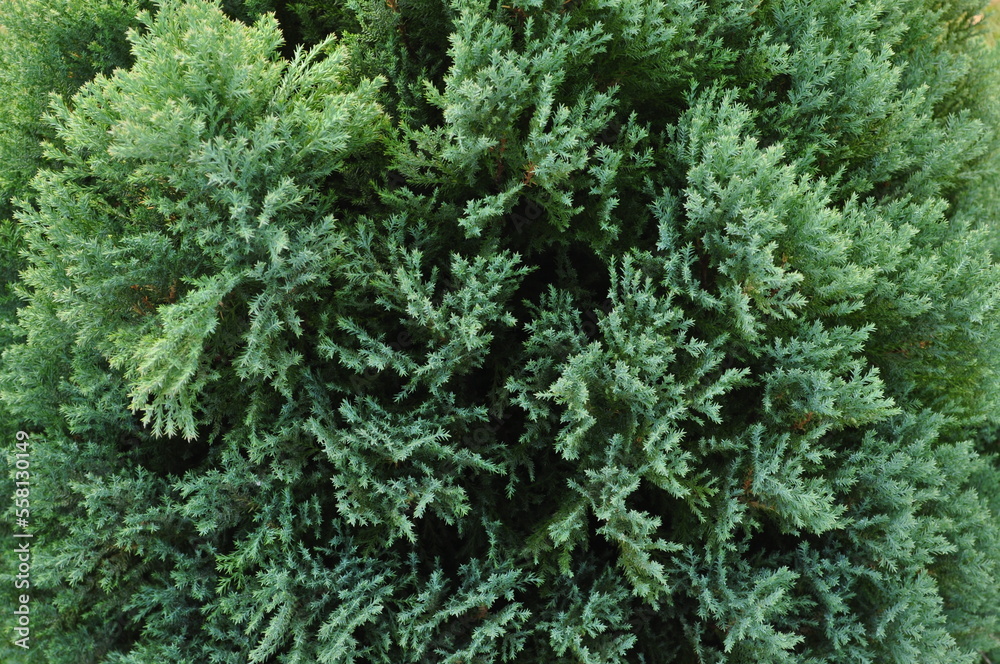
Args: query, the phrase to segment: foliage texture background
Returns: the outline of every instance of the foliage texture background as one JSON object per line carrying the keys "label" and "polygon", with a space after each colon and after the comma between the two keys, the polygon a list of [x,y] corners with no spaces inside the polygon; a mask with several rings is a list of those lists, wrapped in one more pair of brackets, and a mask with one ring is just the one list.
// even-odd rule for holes
{"label": "foliage texture background", "polygon": [[2,6],[3,156],[3,362],[0,385],[6,440],[20,427],[32,432],[32,649],[5,656],[31,662],[400,663],[981,662],[1000,658],[1000,481],[995,448],[998,406],[997,57],[984,43],[977,2],[798,0],[348,0],[342,3],[84,2],[13,0]]}

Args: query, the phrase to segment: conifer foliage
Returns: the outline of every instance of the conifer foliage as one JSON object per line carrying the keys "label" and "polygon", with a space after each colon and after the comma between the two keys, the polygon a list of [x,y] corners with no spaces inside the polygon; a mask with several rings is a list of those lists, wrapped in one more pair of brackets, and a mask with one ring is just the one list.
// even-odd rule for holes
{"label": "conifer foliage", "polygon": [[33,644],[10,655],[34,662],[289,664],[445,663],[967,663],[1000,659],[1000,473],[995,444],[1000,398],[1000,269],[997,265],[998,69],[979,32],[977,3],[843,0],[403,0],[239,5],[249,24],[213,2],[166,0],[140,13],[126,32],[129,62],[50,102],[43,165],[29,185],[11,179],[18,201],[4,243],[19,262],[17,321],[6,334],[0,385],[4,417],[33,436]]}

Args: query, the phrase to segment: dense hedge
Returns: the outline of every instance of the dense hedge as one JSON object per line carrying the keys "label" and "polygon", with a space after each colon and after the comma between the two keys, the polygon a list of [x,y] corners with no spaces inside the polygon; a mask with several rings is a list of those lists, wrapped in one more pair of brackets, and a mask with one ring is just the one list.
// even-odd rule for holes
{"label": "dense hedge", "polygon": [[[168,0],[153,7],[108,0],[91,14],[31,15],[37,0],[15,0],[0,10],[4,37],[42,25],[32,57],[0,59],[20,115],[0,131],[0,155],[17,153],[0,182],[18,201],[0,236],[8,294],[0,390],[11,462],[15,429],[31,433],[31,648],[8,647],[7,657],[30,662],[395,663],[983,662],[1000,657],[1000,473],[995,455],[998,397],[997,57],[983,42],[977,2],[785,0],[508,0],[387,0],[224,5]],[[53,80],[79,57],[88,61],[76,84]]]}

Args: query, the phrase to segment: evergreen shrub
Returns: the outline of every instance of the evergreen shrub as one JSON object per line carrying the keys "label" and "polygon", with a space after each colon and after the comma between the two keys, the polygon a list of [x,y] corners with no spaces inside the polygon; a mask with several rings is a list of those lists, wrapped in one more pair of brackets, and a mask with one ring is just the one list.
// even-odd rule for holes
{"label": "evergreen shrub", "polygon": [[913,0],[356,0],[329,6],[305,0],[276,8],[297,21],[287,40],[274,14],[245,25],[209,2],[166,0],[127,29],[130,65],[97,73],[74,94],[51,100],[44,167],[18,192],[19,310],[0,376],[0,396],[12,422],[32,435],[32,646],[10,656],[51,663],[441,663],[967,663],[1000,661],[1000,480],[995,447],[998,406],[997,59],[982,39],[978,2]]}

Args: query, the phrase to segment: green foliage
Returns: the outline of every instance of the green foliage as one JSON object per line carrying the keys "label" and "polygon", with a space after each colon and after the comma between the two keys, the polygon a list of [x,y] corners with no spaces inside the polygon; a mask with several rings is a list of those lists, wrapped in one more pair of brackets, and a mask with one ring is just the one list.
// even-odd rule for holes
{"label": "green foliage", "polygon": [[102,2],[19,0],[5,4],[0,20],[0,81],[5,91],[0,106],[4,122],[0,130],[0,217],[6,218],[11,214],[10,198],[22,194],[27,182],[41,165],[41,141],[51,139],[52,135],[42,120],[50,95],[69,96],[98,72],[109,72],[118,67],[128,67],[132,62],[125,33],[142,5],[130,0],[109,0]]}
{"label": "green foliage", "polygon": [[[8,326],[14,319],[19,300],[14,291],[18,271],[24,267],[21,253],[24,248],[21,226],[12,219],[14,208],[12,199],[29,195],[29,181],[41,166],[57,166],[43,157],[44,144],[58,140],[52,126],[45,118],[53,95],[66,100],[96,75],[130,67],[133,59],[126,31],[138,26],[137,12],[154,9],[153,3],[142,0],[103,0],[99,2],[20,0],[10,0],[0,11],[0,84],[4,91],[0,101],[0,178],[0,350],[13,341]],[[233,18],[248,20],[270,9],[270,4],[237,1],[224,4],[224,9]]]}
{"label": "green foliage", "polygon": [[[0,83],[5,91],[0,103],[0,114],[4,119],[0,132],[0,218],[5,220],[11,215],[10,198],[23,194],[30,179],[44,163],[41,142],[54,140],[53,132],[43,119],[52,95],[68,98],[98,73],[110,74],[114,69],[130,67],[134,59],[125,33],[138,25],[136,18],[138,11],[154,9],[154,4],[145,0],[101,0],[97,2],[76,0],[12,0],[4,5],[0,19]],[[225,5],[226,12],[235,19],[250,20],[273,8],[268,3],[238,1]]]}
{"label": "green foliage", "polygon": [[33,662],[394,663],[976,662],[1000,656],[1000,474],[995,447],[1000,401],[1000,268],[996,265],[997,59],[977,34],[975,4],[801,0],[762,3],[620,0],[290,2],[246,25],[227,17],[268,7],[167,0],[128,31],[129,67],[93,69],[78,92],[51,100],[46,161],[28,188],[18,179],[17,243],[24,243],[17,318],[0,373],[0,400],[34,439]]}

